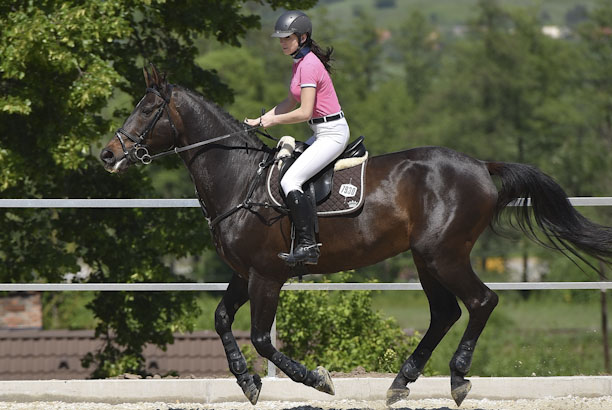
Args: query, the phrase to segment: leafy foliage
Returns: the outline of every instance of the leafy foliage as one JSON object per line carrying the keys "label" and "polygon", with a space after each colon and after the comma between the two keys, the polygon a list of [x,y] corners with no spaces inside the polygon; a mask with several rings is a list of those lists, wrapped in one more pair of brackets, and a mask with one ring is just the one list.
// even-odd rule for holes
{"label": "leafy foliage", "polygon": [[[0,197],[5,198],[131,198],[155,196],[150,177],[140,169],[133,169],[120,178],[107,174],[95,159],[94,144],[118,125],[118,121],[126,116],[125,110],[104,117],[101,113],[110,99],[121,90],[133,99],[128,106],[142,95],[143,85],[140,69],[148,60],[171,72],[173,81],[203,92],[210,98],[222,103],[232,102],[232,93],[213,71],[204,70],[193,62],[198,52],[193,40],[199,36],[213,37],[223,44],[237,46],[248,31],[259,27],[259,15],[243,11],[244,1],[167,2],[163,0],[114,0],[25,2],[2,0],[0,4],[0,162]],[[93,273],[89,280],[95,282],[173,282],[181,280],[164,264],[164,260],[197,253],[210,244],[198,210],[158,210],[66,209],[14,210],[6,209],[0,212],[0,280],[7,282],[54,282],[62,280],[65,273],[78,271],[80,262],[90,267]],[[97,366],[93,376],[103,377],[125,372],[144,373],[141,351],[148,342],[163,347],[172,340],[172,332],[192,329],[193,313],[198,311],[194,295],[186,293],[118,293],[97,294],[89,305],[97,320],[96,333],[107,341],[103,349],[86,357],[85,364]],[[272,0],[265,2],[274,8],[294,6],[298,2]],[[309,8],[315,1],[308,0],[299,4]]]}
{"label": "leafy foliage", "polygon": [[[396,372],[412,352],[420,339],[419,335],[407,336],[393,319],[383,317],[372,309],[372,291],[293,291],[282,292],[277,317],[277,329],[283,352],[289,356],[302,362],[308,367],[313,368],[319,365],[324,365],[331,371],[350,371],[360,365],[367,371],[388,372]],[[350,279],[350,274],[340,274],[342,282]]]}
{"label": "leafy foliage", "polygon": [[[556,178],[571,195],[606,195],[611,186],[612,108],[612,52],[612,5],[601,0],[595,8],[574,10],[571,35],[563,39],[551,39],[541,33],[540,9],[501,6],[499,1],[479,1],[475,7],[446,6],[462,16],[471,12],[471,21],[457,36],[442,28],[436,13],[426,14],[414,7],[407,20],[388,30],[361,6],[344,5],[341,20],[329,10],[342,2],[329,0],[312,12],[316,39],[322,46],[335,46],[334,83],[354,135],[364,134],[372,155],[422,145],[444,145],[483,159],[531,162]],[[260,20],[273,17],[263,6],[309,9],[316,1],[230,1],[168,2],[164,0],[0,1],[0,198],[130,198],[164,195],[153,188],[190,197],[194,194],[187,177],[161,178],[177,170],[178,161],[169,160],[154,170],[133,169],[120,178],[105,173],[96,159],[95,143],[109,136],[143,92],[140,67],[150,61],[170,74],[172,81],[196,90],[226,107],[236,117],[252,116],[284,99],[291,62],[269,38],[269,29],[260,30]],[[0,210],[0,280],[7,282],[56,282],[85,263],[94,271],[91,281],[109,282],[178,281],[165,261],[188,255],[199,255],[210,241],[198,210],[163,210],[61,209],[17,210]],[[141,349],[147,342],[165,346],[175,329],[189,330],[197,305],[192,294],[97,293],[89,305],[96,316],[98,333],[108,341],[104,349],[87,357],[99,377],[128,371],[143,373]],[[364,329],[343,312],[335,322],[325,318],[324,297],[302,293],[282,295],[301,309],[285,325],[313,330],[307,314],[321,314],[321,322],[338,327],[344,320],[356,334]],[[515,248],[487,234],[473,253],[480,258],[539,252],[522,244]],[[369,274],[391,282],[410,269],[406,254],[370,269]],[[368,308],[366,293],[338,296],[344,309]],[[342,351],[356,335],[342,340],[321,332],[338,346],[327,360],[336,364]],[[272,132],[307,138],[309,127],[287,126]],[[575,268],[570,264],[552,265],[560,280]],[[403,2],[380,2],[395,19]],[[357,343],[358,360],[348,363],[362,365],[369,351]],[[612,220],[609,210],[596,210],[592,216],[608,221]],[[208,255],[200,258],[210,270],[219,271]],[[294,345],[312,349],[301,334]],[[358,321],[374,320],[366,310]],[[200,278],[226,280],[205,272]],[[406,355],[392,347],[401,362]]]}

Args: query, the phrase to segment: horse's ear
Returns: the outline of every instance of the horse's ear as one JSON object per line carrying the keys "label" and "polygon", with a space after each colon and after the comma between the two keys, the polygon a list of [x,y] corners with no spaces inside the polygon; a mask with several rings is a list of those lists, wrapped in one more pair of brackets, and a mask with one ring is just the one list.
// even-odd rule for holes
{"label": "horse's ear", "polygon": [[145,67],[143,69],[144,74],[147,88],[151,88],[155,87],[161,91],[167,87],[167,81],[165,72],[161,74],[152,63],[150,63],[149,68]]}
{"label": "horse's ear", "polygon": [[151,84],[151,77],[146,67],[143,67],[143,72],[145,80],[146,87],[149,88],[150,88]]}
{"label": "horse's ear", "polygon": [[153,84],[158,86],[160,88],[164,87],[163,86],[163,78],[153,64],[154,63],[150,63],[151,75]]}

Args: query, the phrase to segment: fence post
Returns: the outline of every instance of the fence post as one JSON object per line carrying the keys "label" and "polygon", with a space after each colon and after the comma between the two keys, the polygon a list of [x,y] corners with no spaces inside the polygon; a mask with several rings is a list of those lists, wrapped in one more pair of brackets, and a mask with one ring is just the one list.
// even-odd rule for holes
{"label": "fence post", "polygon": [[[601,317],[602,335],[602,339],[604,358],[604,369],[607,374],[610,374],[611,370],[608,329],[607,302],[606,293],[606,289],[601,289],[600,297],[601,307]],[[605,265],[601,260],[599,264],[600,268],[599,276],[600,274],[600,280],[603,281],[606,279],[605,274]]]}
{"label": "fence post", "polygon": [[[277,339],[276,320],[276,316],[275,316],[271,329],[270,336],[272,345],[276,348],[277,348]],[[276,366],[269,359],[267,362],[267,377],[272,377],[272,378],[276,377]]]}

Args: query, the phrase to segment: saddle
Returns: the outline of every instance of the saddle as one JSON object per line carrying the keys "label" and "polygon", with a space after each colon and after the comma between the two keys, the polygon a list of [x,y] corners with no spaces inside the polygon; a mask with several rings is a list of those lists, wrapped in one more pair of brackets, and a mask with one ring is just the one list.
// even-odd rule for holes
{"label": "saddle", "polygon": [[[303,185],[303,190],[317,206],[319,215],[327,215],[351,212],[359,208],[363,201],[363,189],[364,171],[368,156],[363,137],[361,136],[349,144],[341,155]],[[278,161],[278,166],[271,169],[268,176],[268,190],[270,198],[278,205],[282,205],[284,201],[284,194],[280,186],[280,181],[285,173],[300,155],[309,147],[306,143],[296,142],[294,138],[285,135],[278,143],[279,152],[276,157]],[[359,202],[354,200],[358,193]],[[336,184],[338,189],[333,189]]]}

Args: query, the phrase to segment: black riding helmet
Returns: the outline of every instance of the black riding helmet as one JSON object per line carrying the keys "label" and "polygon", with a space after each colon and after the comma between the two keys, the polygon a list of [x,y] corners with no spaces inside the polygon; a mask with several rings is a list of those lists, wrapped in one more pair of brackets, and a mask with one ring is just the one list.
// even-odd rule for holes
{"label": "black riding helmet", "polygon": [[312,24],[308,16],[303,12],[296,10],[292,10],[284,13],[277,19],[275,26],[275,32],[270,36],[280,38],[288,37],[292,34],[296,34],[298,36],[298,40],[301,44],[301,35],[306,33],[309,40],[312,35]]}

